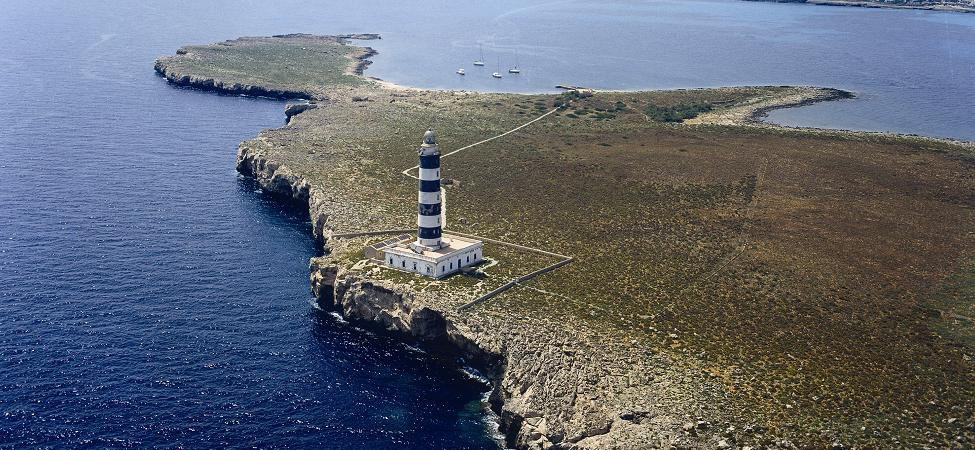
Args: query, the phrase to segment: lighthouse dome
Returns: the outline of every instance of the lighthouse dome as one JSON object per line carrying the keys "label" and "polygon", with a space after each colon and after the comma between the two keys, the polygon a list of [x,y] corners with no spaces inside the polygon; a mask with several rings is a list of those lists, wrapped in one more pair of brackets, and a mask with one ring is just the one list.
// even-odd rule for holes
{"label": "lighthouse dome", "polygon": [[423,139],[423,143],[426,144],[430,145],[434,145],[437,143],[436,140],[436,136],[432,129],[428,129],[424,134]]}

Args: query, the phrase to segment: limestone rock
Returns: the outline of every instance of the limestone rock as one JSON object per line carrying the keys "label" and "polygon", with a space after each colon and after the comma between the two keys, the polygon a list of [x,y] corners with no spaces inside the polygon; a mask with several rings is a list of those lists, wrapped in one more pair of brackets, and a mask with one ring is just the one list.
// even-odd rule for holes
{"label": "limestone rock", "polygon": [[310,102],[306,103],[302,103],[292,104],[287,105],[285,111],[286,119],[286,123],[290,123],[292,117],[302,113],[309,110],[317,108],[319,104],[315,102]]}

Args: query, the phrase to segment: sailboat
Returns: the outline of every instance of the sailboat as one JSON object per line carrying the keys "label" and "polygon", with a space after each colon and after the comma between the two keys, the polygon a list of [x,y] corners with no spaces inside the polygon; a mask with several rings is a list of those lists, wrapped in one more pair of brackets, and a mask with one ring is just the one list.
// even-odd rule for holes
{"label": "sailboat", "polygon": [[502,78],[502,76],[500,72],[500,57],[498,60],[498,71],[495,72],[491,75],[495,78]]}
{"label": "sailboat", "polygon": [[465,70],[462,68],[458,68],[456,72],[459,75],[465,75]]}
{"label": "sailboat", "polygon": [[483,49],[481,45],[479,43],[480,57],[480,58],[474,61],[472,65],[479,66],[484,66],[485,64],[483,60]]}
{"label": "sailboat", "polygon": [[508,69],[508,72],[511,73],[516,74],[520,73],[520,69],[518,68],[517,57],[516,55],[515,62],[515,63],[513,67]]}

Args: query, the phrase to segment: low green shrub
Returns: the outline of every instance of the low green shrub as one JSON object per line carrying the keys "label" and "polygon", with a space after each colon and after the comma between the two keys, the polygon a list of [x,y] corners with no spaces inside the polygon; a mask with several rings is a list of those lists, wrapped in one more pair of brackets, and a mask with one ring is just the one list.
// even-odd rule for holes
{"label": "low green shrub", "polygon": [[711,111],[712,105],[706,102],[688,102],[669,106],[659,106],[651,104],[646,107],[644,111],[650,119],[659,122],[664,122],[679,123],[686,119],[692,118],[703,112]]}

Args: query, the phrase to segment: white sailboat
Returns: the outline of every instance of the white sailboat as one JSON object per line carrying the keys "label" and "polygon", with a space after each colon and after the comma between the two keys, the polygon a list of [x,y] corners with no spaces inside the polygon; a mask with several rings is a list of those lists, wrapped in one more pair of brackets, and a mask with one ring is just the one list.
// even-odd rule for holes
{"label": "white sailboat", "polygon": [[458,68],[456,72],[459,75],[465,75],[465,70],[462,68]]}
{"label": "white sailboat", "polygon": [[517,57],[516,55],[515,62],[515,63],[513,67],[508,69],[508,72],[511,73],[516,74],[520,73],[520,69],[518,68]]}
{"label": "white sailboat", "polygon": [[502,78],[502,76],[500,72],[500,57],[498,60],[498,71],[494,72],[492,75],[492,77],[497,78]]}
{"label": "white sailboat", "polygon": [[483,49],[481,45],[479,44],[480,55],[479,59],[474,61],[472,65],[479,66],[484,66],[485,64],[483,60]]}

